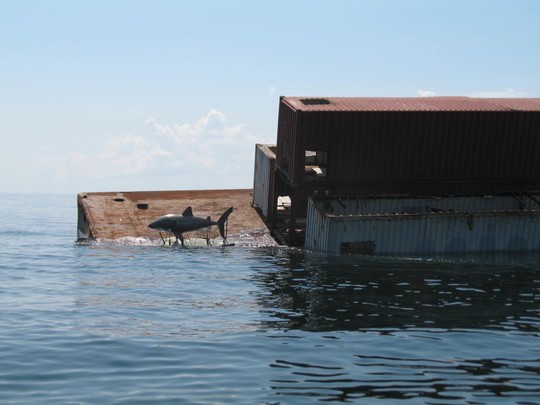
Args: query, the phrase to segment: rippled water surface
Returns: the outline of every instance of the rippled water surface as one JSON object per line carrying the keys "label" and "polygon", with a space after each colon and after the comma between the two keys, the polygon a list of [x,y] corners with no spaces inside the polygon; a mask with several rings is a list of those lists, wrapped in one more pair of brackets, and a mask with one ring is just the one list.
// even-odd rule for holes
{"label": "rippled water surface", "polygon": [[76,244],[76,202],[74,196],[2,195],[0,231],[0,403],[66,403],[307,404],[326,402],[445,404],[539,404],[540,400],[540,256],[509,255],[442,258],[386,258],[351,256],[324,256],[289,248],[199,247],[178,248],[130,245],[120,243]]}

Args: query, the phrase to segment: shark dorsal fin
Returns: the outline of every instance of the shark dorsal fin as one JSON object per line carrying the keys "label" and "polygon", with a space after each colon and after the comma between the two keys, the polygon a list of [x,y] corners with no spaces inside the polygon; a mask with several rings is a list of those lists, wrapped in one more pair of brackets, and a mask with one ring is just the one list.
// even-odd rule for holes
{"label": "shark dorsal fin", "polygon": [[186,217],[189,216],[193,216],[192,207],[190,206],[188,206],[184,211],[182,214],[182,216]]}

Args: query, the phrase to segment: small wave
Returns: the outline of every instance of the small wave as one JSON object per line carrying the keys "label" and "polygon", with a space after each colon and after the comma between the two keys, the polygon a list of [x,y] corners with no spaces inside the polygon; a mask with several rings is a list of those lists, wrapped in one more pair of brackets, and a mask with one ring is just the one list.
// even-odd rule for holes
{"label": "small wave", "polygon": [[[228,236],[226,244],[221,237],[206,240],[205,238],[196,236],[192,237],[186,236],[184,241],[185,247],[215,247],[226,246],[251,247],[272,247],[278,245],[269,232],[259,229]],[[101,246],[145,246],[174,247],[178,246],[178,242],[174,236],[168,237],[164,239],[159,238],[141,237],[126,236],[121,238],[111,239],[101,238],[94,240],[80,240],[76,242],[78,245]]]}

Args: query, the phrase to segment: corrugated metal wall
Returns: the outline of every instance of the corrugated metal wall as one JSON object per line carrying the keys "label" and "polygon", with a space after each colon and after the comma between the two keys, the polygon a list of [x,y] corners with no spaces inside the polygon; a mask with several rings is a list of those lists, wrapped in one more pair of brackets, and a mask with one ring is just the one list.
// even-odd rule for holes
{"label": "corrugated metal wall", "polygon": [[288,105],[283,102],[280,102],[279,109],[278,126],[276,162],[276,167],[284,173],[290,181],[293,179],[294,168],[296,163],[295,154],[298,137],[298,117],[296,112],[291,109]]}
{"label": "corrugated metal wall", "polygon": [[267,218],[271,209],[270,200],[273,194],[273,190],[275,166],[275,146],[256,144],[255,151],[254,186],[253,184],[253,204],[261,209],[263,216]]}
{"label": "corrugated metal wall", "polygon": [[540,165],[537,160],[540,153],[540,112],[534,111],[295,111],[282,100],[278,125],[278,137],[277,166],[286,172],[293,186],[298,186],[304,182],[304,150],[319,150],[328,151],[327,184],[346,183],[357,189],[365,182],[372,194],[377,194],[377,185],[381,183],[381,193],[392,192],[392,185],[401,193],[411,192],[429,194],[444,193],[437,184],[448,182],[453,193],[459,193],[463,182],[462,192],[471,194],[476,186],[484,192],[494,192],[536,190],[540,189]]}
{"label": "corrugated metal wall", "polygon": [[[379,214],[347,215],[341,203],[335,200],[309,198],[306,234],[306,249],[330,253],[350,252],[382,254],[435,254],[493,252],[499,251],[512,252],[540,251],[540,210],[527,209],[520,211],[497,210],[513,204],[509,201],[482,201],[478,199],[476,207],[473,200],[454,201],[454,206],[461,204],[467,210],[459,212],[441,212],[406,214]],[[388,211],[388,207],[400,205],[397,201],[374,201],[370,208],[377,210],[376,205],[383,211]],[[333,207],[342,207],[341,215],[327,213]],[[351,204],[351,211],[355,212],[356,208]],[[407,205],[411,202],[404,201],[402,207]],[[495,210],[489,211],[490,205]]]}
{"label": "corrugated metal wall", "polygon": [[305,235],[305,247],[310,250],[329,253],[330,245],[328,238],[330,227],[330,218],[326,211],[326,207],[321,205],[321,200],[315,201],[309,197],[307,209],[307,219]]}
{"label": "corrugated metal wall", "polygon": [[356,215],[399,214],[411,214],[445,212],[467,212],[490,211],[535,210],[540,210],[540,195],[507,195],[505,196],[475,196],[439,198],[435,197],[391,197],[369,198],[336,198],[322,199],[321,205],[327,214],[336,216],[343,215]]}
{"label": "corrugated metal wall", "polygon": [[[400,182],[507,179],[540,179],[540,166],[537,161],[540,150],[540,113],[535,112],[327,112],[303,113],[302,114],[302,133],[296,133],[299,139],[297,145],[310,150],[326,150],[328,154],[327,182],[392,181],[396,183]],[[294,182],[302,182],[304,175],[300,169],[294,176]]]}

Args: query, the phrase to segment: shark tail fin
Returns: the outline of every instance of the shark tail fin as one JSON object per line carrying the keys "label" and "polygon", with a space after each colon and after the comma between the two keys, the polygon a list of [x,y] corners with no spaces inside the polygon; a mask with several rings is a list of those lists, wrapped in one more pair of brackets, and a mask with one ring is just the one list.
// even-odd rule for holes
{"label": "shark tail fin", "polygon": [[225,231],[224,227],[229,215],[233,212],[233,207],[231,207],[225,211],[221,216],[217,222],[220,234],[223,239],[226,239]]}

